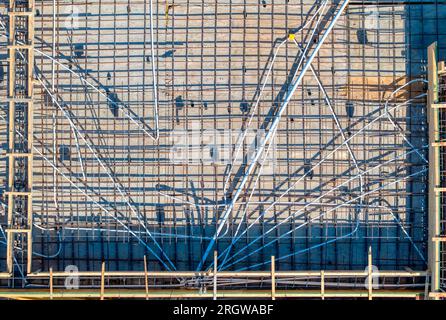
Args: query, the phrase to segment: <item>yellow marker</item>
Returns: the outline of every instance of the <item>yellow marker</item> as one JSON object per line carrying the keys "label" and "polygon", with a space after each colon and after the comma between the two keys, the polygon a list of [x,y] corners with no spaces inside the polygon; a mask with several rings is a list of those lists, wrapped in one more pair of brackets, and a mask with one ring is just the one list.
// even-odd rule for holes
{"label": "yellow marker", "polygon": [[288,40],[293,41],[295,38],[295,34],[289,34],[288,39]]}

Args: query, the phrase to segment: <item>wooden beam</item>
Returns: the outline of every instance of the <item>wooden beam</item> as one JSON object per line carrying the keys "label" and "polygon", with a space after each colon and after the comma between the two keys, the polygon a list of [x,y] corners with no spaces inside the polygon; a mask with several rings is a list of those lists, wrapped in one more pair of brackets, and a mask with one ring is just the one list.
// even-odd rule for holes
{"label": "wooden beam", "polygon": [[275,256],[272,256],[271,259],[271,299],[274,300],[276,299],[276,289],[275,272]]}
{"label": "wooden beam", "polygon": [[445,147],[446,145],[446,141],[438,141],[436,142],[432,142],[431,145],[433,147]]}
{"label": "wooden beam", "polygon": [[[213,274],[206,272],[184,271],[151,271],[150,276],[161,278],[165,278],[188,277],[192,278],[199,277],[211,277]],[[257,278],[261,277],[265,278],[270,277],[271,272],[267,271],[218,271],[218,278]],[[326,279],[330,278],[349,277],[367,277],[368,273],[367,270],[325,270],[324,274]],[[320,277],[320,271],[311,270],[275,271],[275,278],[300,277]],[[430,272],[426,271],[416,271],[380,270],[379,277],[424,277]],[[105,276],[110,277],[144,277],[145,273],[142,271],[105,271]],[[81,277],[101,277],[101,271],[79,271],[77,274]],[[28,278],[48,278],[49,272],[37,272],[27,275]],[[73,275],[69,272],[59,271],[53,273],[54,277],[68,277]]]}
{"label": "wooden beam", "polygon": [[50,298],[52,301],[53,297],[53,270],[51,266],[50,268]]}
{"label": "wooden beam", "polygon": [[100,300],[104,300],[105,286],[105,261],[102,262],[101,271],[101,278],[100,295]]}
{"label": "wooden beam", "polygon": [[3,193],[8,196],[25,196],[32,197],[32,193],[31,192],[27,192],[11,191],[7,191]]}
{"label": "wooden beam", "polygon": [[431,106],[438,104],[438,94],[439,90],[438,83],[437,48],[437,43],[435,42],[428,47],[428,104],[427,113],[429,141],[429,172],[428,179],[429,183],[428,196],[428,231],[429,235],[428,248],[428,265],[431,272],[431,291],[435,292],[439,290],[440,265],[439,261],[439,242],[431,240],[439,234],[439,227],[440,205],[438,192],[443,192],[438,187],[440,184],[440,179],[439,148],[433,145],[440,140],[439,133],[439,118],[438,109]]}
{"label": "wooden beam", "polygon": [[[195,290],[181,289],[157,289],[149,291],[149,298],[158,299],[178,299],[182,298],[211,299],[213,294],[212,292],[200,292]],[[34,299],[49,299],[49,292],[34,288],[32,289],[0,289],[0,298],[15,299],[23,298]],[[271,297],[271,290],[219,290],[219,298],[227,299],[234,298],[242,298],[244,299],[257,298],[267,299]],[[100,293],[96,290],[81,289],[79,290],[72,290],[62,289],[54,292],[54,299],[66,299],[83,298],[96,299],[100,298]],[[405,289],[403,290],[376,290],[373,295],[374,298],[396,298],[415,299],[424,294],[423,290],[413,290]],[[291,289],[287,290],[276,290],[276,298],[311,298],[316,299],[320,298],[321,293],[319,289],[315,290],[305,289]],[[145,290],[129,289],[122,288],[120,289],[110,289],[104,294],[104,298],[139,299],[144,299],[146,295]],[[325,298],[368,298],[368,290],[345,290],[325,290]]]}
{"label": "wooden beam", "polygon": [[372,300],[373,298],[373,280],[372,257],[372,250],[371,245],[368,250],[368,291],[368,300]]}
{"label": "wooden beam", "polygon": [[321,299],[324,300],[325,300],[325,279],[324,270],[321,270],[321,276],[320,274],[321,282]]}
{"label": "wooden beam", "polygon": [[446,297],[446,292],[430,292],[429,295],[429,297],[437,299],[441,299],[439,298],[445,299]]}

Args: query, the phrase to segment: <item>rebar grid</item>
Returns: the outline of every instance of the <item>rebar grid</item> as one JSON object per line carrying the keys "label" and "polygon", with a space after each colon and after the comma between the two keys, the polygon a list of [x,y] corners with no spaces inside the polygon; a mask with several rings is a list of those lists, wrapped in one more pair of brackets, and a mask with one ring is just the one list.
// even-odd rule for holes
{"label": "rebar grid", "polygon": [[[324,3],[309,1],[230,1],[226,3],[183,1],[153,2],[154,40],[150,35],[150,1],[102,1],[92,3],[57,2],[54,16],[52,1],[39,2],[36,20],[36,63],[35,142],[34,187],[34,221],[39,230],[34,233],[35,268],[47,270],[50,266],[62,270],[68,264],[78,265],[81,270],[97,270],[102,259],[106,259],[109,270],[139,270],[145,253],[153,269],[192,270],[196,268],[217,228],[218,220],[249,164],[249,159],[238,160],[230,171],[227,162],[212,160],[214,129],[232,133],[226,154],[235,155],[238,130],[247,127],[257,97],[259,102],[248,128],[255,130],[266,128],[292,80],[301,52],[309,42],[313,49],[338,6],[329,2],[314,36],[310,37],[317,19],[299,30]],[[426,141],[423,87],[412,85],[389,102],[389,114],[385,113],[384,104],[394,90],[422,74],[421,70],[408,70],[424,63],[406,49],[414,47],[406,23],[424,18],[411,15],[416,5],[391,4],[376,6],[376,25],[370,24],[370,5],[355,3],[341,17],[314,60],[315,77],[308,71],[280,121],[271,151],[275,160],[267,163],[259,176],[260,165],[251,174],[215,247],[230,269],[268,269],[270,255],[278,256],[277,269],[357,269],[366,266],[368,246],[372,246],[376,264],[383,269],[425,268],[425,168]],[[171,152],[179,137],[194,133],[206,137],[194,145],[194,150],[202,148],[200,155],[178,161]],[[344,139],[328,106],[324,89],[345,135]],[[249,153],[249,143],[241,145],[240,156]],[[158,92],[155,96],[153,70],[155,66]],[[367,172],[362,183],[357,172]],[[295,34],[295,41],[290,41],[289,34]]]}

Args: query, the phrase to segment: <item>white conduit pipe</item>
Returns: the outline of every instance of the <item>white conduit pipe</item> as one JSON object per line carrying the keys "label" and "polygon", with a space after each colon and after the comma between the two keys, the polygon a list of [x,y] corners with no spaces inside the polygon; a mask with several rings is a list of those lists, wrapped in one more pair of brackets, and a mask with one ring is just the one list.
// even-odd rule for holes
{"label": "white conduit pipe", "polygon": [[[150,248],[146,242],[142,240],[139,236],[122,222],[122,221],[117,218],[113,216],[113,214],[109,211],[102,205],[96,201],[88,194],[83,190],[75,183],[43,154],[40,150],[33,145],[33,149],[59,174],[77,190],[82,194],[90,201],[92,202],[107,214],[111,218],[116,221],[142,244],[146,247],[149,252],[153,254],[155,258],[157,258],[166,269],[170,271],[170,267],[166,265],[162,259]],[[0,115],[0,116],[5,122],[6,120],[4,117]]]}
{"label": "white conduit pipe", "polygon": [[[101,95],[102,96],[110,103],[119,107],[119,106],[116,102],[112,100],[105,94],[84,78],[84,77],[70,69],[62,63],[57,60],[49,55],[43,52],[38,49],[34,48],[34,51],[50,59],[67,71],[71,73],[77,77],[86,84]],[[144,127],[145,123],[140,120],[137,120],[141,122],[142,123],[138,123],[130,114],[127,110],[128,108],[126,105],[124,109],[123,107],[124,115],[132,121],[138,128],[138,129],[142,131],[148,136],[152,139],[155,140],[155,139]]]}
{"label": "white conduit pipe", "polygon": [[150,31],[151,53],[152,75],[153,79],[152,81],[153,87],[153,91],[155,106],[154,104],[155,122],[155,137],[151,137],[157,142],[159,138],[159,113],[158,92],[157,75],[156,70],[155,49],[154,44],[153,11],[153,0],[150,0]]}
{"label": "white conduit pipe", "polygon": [[[240,143],[237,143],[237,148],[230,165],[230,170],[225,180],[224,187],[224,196],[226,196],[227,185],[231,176],[233,168],[235,162],[238,158],[240,151],[247,134],[247,128],[249,128],[259,104],[267,83],[271,74],[272,68],[275,63],[276,58],[278,53],[281,48],[289,39],[286,39],[280,43],[275,52],[272,59],[265,78],[258,96],[255,103],[246,127],[240,139]],[[326,7],[328,1],[324,1],[320,7],[319,7],[314,14],[298,31],[300,33],[310,24],[321,10]],[[299,72],[297,68],[296,73]]]}
{"label": "white conduit pipe", "polygon": [[76,131],[88,148],[93,154],[100,165],[106,172],[108,176],[112,181],[116,188],[127,204],[132,212],[133,212],[140,222],[141,226],[146,230],[148,235],[152,238],[156,247],[160,250],[167,260],[174,270],[175,269],[174,265],[168,257],[167,255],[147,228],[140,219],[139,215],[133,207],[129,202],[128,196],[126,197],[121,189],[117,184],[115,180],[90,145],[74,124],[69,116],[64,109],[60,105],[57,101],[52,92],[48,88],[42,80],[38,76],[38,79],[43,87],[51,97],[53,101],[63,113],[66,118],[69,122],[71,127]]}
{"label": "white conduit pipe", "polygon": [[[283,224],[293,217],[300,213],[308,207],[315,205],[330,205],[326,203],[319,203],[315,201],[320,200],[328,194],[338,189],[344,185],[352,181],[358,177],[358,175],[352,177],[348,180],[332,189],[328,191],[314,200],[308,203],[306,202],[300,204],[304,207],[297,211],[280,222],[276,225],[265,232],[264,235],[270,233],[279,226]],[[406,156],[416,151],[412,150],[401,155],[400,155],[365,171],[361,174],[365,175],[372,171],[376,170],[380,168],[385,165],[389,164],[395,160]],[[261,237],[257,237],[251,242],[245,246],[235,253],[231,255],[231,259],[238,255],[241,252],[248,248],[254,243],[261,239]],[[239,237],[235,239],[235,242],[239,241],[241,238],[260,218],[257,218],[254,222],[249,225],[247,229],[245,229]],[[330,213],[333,210],[329,210]],[[225,249],[224,254],[227,249]],[[299,203],[296,203],[297,206]],[[360,206],[364,206],[363,204]],[[359,206],[359,204],[356,205]]]}
{"label": "white conduit pipe", "polygon": [[[348,142],[338,118],[336,114],[326,91],[315,71],[311,64],[310,69],[318,85],[320,90],[323,92],[324,98],[331,112],[335,122],[340,132],[342,138],[358,172],[359,184],[361,193],[363,192],[364,178],[359,167],[357,160],[352,151],[349,142]],[[252,197],[258,182],[263,169],[264,161],[266,158],[272,144],[270,144],[261,163],[261,166],[258,174],[253,188],[248,199],[248,203],[245,208],[242,219],[241,218],[234,236],[235,237],[237,236],[241,226],[241,223],[247,212],[249,203]],[[223,267],[229,255],[231,247],[236,243],[235,238],[233,238],[229,247],[225,249],[226,255],[223,261],[220,265],[220,269]],[[298,48],[301,54],[303,59],[306,59],[305,53],[294,38],[294,42]],[[362,206],[363,200],[361,197],[359,206]]]}
{"label": "white conduit pipe", "polygon": [[[264,234],[268,234],[281,225],[286,222],[297,214],[301,213],[308,207],[312,205],[312,204],[328,195],[357,178],[358,175],[356,175],[347,180],[333,188],[321,195],[311,202],[305,205],[305,206],[286,218],[276,225],[265,232]],[[414,152],[415,152],[413,149],[400,155],[392,159],[386,161],[382,163],[363,172],[362,174],[366,175],[368,173],[378,169],[385,165],[389,164],[395,160],[406,156]],[[258,236],[258,238],[248,245],[247,244],[246,248],[250,246],[255,242],[262,238]],[[236,256],[239,253],[233,253],[232,257]],[[241,251],[243,250],[239,250],[239,252]]]}
{"label": "white conduit pipe", "polygon": [[[400,182],[412,177],[423,173],[427,171],[427,168],[419,171],[400,179],[391,182],[381,187],[376,188],[370,191],[356,197],[327,211],[312,219],[287,232],[258,249],[255,250],[226,266],[229,267],[242,260],[254,254],[265,247],[268,246],[284,237],[285,236],[301,228],[310,222],[314,221],[337,209],[342,207],[346,204],[350,203],[368,195],[378,191],[386,187]],[[345,238],[349,237],[357,231],[359,227],[359,218],[357,224],[354,230],[347,234],[317,245],[304,249],[300,251],[288,254],[287,255],[275,258],[276,261],[285,259],[294,255],[309,251],[313,249],[339,240]],[[266,260],[265,262],[250,266],[246,268],[243,268],[237,271],[254,268],[259,266],[271,262]]]}
{"label": "white conduit pipe", "polygon": [[228,207],[224,212],[216,231],[205,252],[200,262],[197,267],[197,271],[201,270],[217,239],[235,203],[242,192],[250,174],[252,173],[265,147],[265,144],[269,142],[272,134],[278,125],[283,114],[294,93],[300,84],[306,72],[331,31],[339,18],[347,6],[350,0],[345,0],[340,8],[330,23],[325,32],[307,61],[293,86],[286,96],[285,99],[272,123],[271,127],[266,136],[263,144],[258,149],[251,163],[248,167],[246,172]]}
{"label": "white conduit pipe", "polygon": [[[65,65],[53,57],[47,54],[36,48],[33,48],[35,52],[36,52],[48,58],[60,66],[65,70],[77,77],[87,85],[97,92],[102,96],[110,103],[119,107],[116,102],[112,100],[105,94],[88,81],[81,75],[75,72]],[[138,128],[138,129],[142,131],[152,139],[156,140],[144,127],[145,123],[140,120],[138,120],[142,123],[139,123],[132,117],[128,111],[124,110],[124,115],[132,121]],[[6,28],[1,20],[0,23],[6,31]],[[1,33],[0,36],[7,38],[7,35]],[[124,109],[129,109],[126,105]],[[158,104],[158,101],[155,102]]]}
{"label": "white conduit pipe", "polygon": [[[348,139],[333,150],[323,159],[321,160],[312,167],[310,171],[318,167],[323,163],[331,156],[335,153],[347,143],[353,139],[356,136],[361,133],[367,128],[377,121],[385,116],[385,114],[381,114],[363,127],[357,132],[349,137]],[[269,212],[274,205],[282,198],[287,194],[300,182],[309,174],[307,173],[302,176],[281,194],[277,200],[271,203],[269,207],[265,211],[265,213]],[[407,101],[397,105],[391,108],[390,111],[394,110],[411,102],[426,96],[426,94],[421,94],[416,97]]]}

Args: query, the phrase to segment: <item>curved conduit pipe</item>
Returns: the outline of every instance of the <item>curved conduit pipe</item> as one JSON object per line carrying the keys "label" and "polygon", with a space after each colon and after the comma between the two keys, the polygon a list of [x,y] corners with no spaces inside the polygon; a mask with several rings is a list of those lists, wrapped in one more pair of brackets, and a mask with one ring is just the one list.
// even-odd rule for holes
{"label": "curved conduit pipe", "polygon": [[[265,232],[264,235],[271,233],[275,229],[286,222],[297,214],[302,213],[305,209],[324,197],[328,194],[338,189],[356,178],[356,175],[336,187],[328,191],[311,202],[307,204],[301,209],[292,214],[276,225]],[[327,211],[312,219],[313,220],[317,219],[324,216],[326,214],[346,205],[347,204],[378,190],[380,190],[384,187],[379,187],[381,188],[375,189],[346,202],[343,204],[339,205],[334,208]],[[366,174],[371,171],[378,169],[383,166],[390,163],[399,158],[406,156],[414,151],[412,150],[378,165],[364,172]],[[260,235],[251,242],[240,249],[230,257],[233,259],[256,242],[263,238]],[[295,229],[289,231],[269,243],[272,243],[280,239],[289,234],[295,230],[299,229],[310,222],[310,221],[302,224]],[[259,250],[252,252],[244,257],[250,256]],[[229,264],[233,265],[234,263]],[[394,184],[394,182],[390,184]]]}
{"label": "curved conduit pipe", "polygon": [[[124,112],[127,118],[128,118],[141,130],[150,138],[155,141],[157,141],[159,137],[159,119],[158,110],[159,106],[158,97],[158,88],[155,62],[155,58],[153,38],[153,0],[150,0],[150,28],[151,40],[150,38],[151,46],[152,72],[154,93],[155,111],[155,118],[156,136],[154,137],[143,127],[147,125],[139,119],[138,120],[142,123],[139,123],[133,118],[129,112]],[[33,50],[51,60],[53,65],[55,63],[78,78],[106,99],[110,103],[114,105],[119,108],[118,104],[97,88],[80,74],[72,70],[63,63],[59,61],[53,56],[47,54],[34,47]],[[2,21],[0,21],[0,24],[6,34],[0,34],[0,35],[8,39],[8,33],[6,27]],[[127,111],[130,109],[126,106]],[[54,54],[54,48],[52,48],[53,52]]]}
{"label": "curved conduit pipe", "polygon": [[[76,73],[54,58],[35,48],[34,47],[34,51],[35,51],[49,58],[56,63],[66,70],[73,74],[79,78],[85,83],[91,87],[111,102],[118,106],[118,105],[109,98],[80,75]],[[170,264],[175,270],[175,267],[168,257],[166,255],[164,251],[159,246],[157,242],[143,224],[141,224],[147,231],[149,235],[154,240],[155,244],[160,250]],[[45,89],[50,95],[55,103],[59,106],[65,115],[65,112],[61,106],[57,102],[52,94],[40,78],[38,76],[38,79]],[[138,127],[150,136],[152,136],[146,132],[144,128],[141,128],[129,114],[126,115],[135,123]],[[68,119],[71,126],[72,122],[71,119],[68,116]],[[74,129],[78,132],[77,128],[74,125]],[[1,36],[8,38],[6,35],[0,35]],[[81,136],[85,143],[85,140],[81,134]],[[86,142],[88,147],[90,148],[89,144]],[[132,211],[135,211],[132,209],[131,207]],[[141,239],[138,240],[142,241]]]}
{"label": "curved conduit pipe", "polygon": [[133,206],[130,205],[128,196],[126,197],[120,187],[115,184],[117,184],[115,180],[90,145],[74,124],[71,118],[67,114],[65,110],[58,102],[54,95],[45,84],[37,74],[37,76],[39,81],[45,90],[51,97],[53,101],[63,113],[69,122],[71,127],[75,130],[91,152],[92,152],[96,159],[104,170],[108,173],[107,174],[114,184],[118,191],[125,200],[129,207],[132,212],[133,212],[140,222],[141,226],[146,230],[149,237],[153,240],[155,245],[166,259],[174,270],[176,269],[174,265],[165,252],[147,228],[142,222],[140,217]]}
{"label": "curved conduit pipe", "polygon": [[[344,142],[329,153],[326,157],[322,159],[311,168],[308,172],[303,175],[295,182],[273,202],[270,205],[262,214],[257,217],[255,221],[248,226],[236,240],[237,241],[264,215],[287,194],[301,181],[313,170],[318,167],[324,162],[331,156],[352,139],[381,118],[384,117],[384,114],[381,114],[368,123],[357,132],[352,135]],[[426,96],[426,94],[422,94],[402,103],[395,106],[389,110],[394,110],[415,100]],[[276,226],[267,231],[274,230],[277,226]],[[224,254],[227,249],[221,253]],[[334,190],[330,190],[330,192]]]}
{"label": "curved conduit pipe", "polygon": [[[255,103],[246,127],[241,138],[240,144],[238,143],[235,154],[232,158],[233,158],[230,165],[230,170],[225,181],[223,190],[225,199],[226,201],[226,195],[227,185],[231,176],[233,168],[235,162],[238,158],[239,153],[244,140],[245,140],[247,132],[247,128],[249,128],[259,104],[269,78],[278,53],[280,49],[289,39],[286,39],[280,43],[277,48],[274,54],[267,72],[265,79],[263,83],[260,91]],[[305,27],[309,25],[313,21],[316,16],[327,4],[329,0],[325,0],[310,19],[301,27],[295,33],[302,33]]]}
{"label": "curved conduit pipe", "polygon": [[[275,261],[283,260],[292,256],[298,255],[309,251],[349,237],[356,233],[359,228],[360,222],[358,218],[354,230],[347,234],[327,241],[289,254],[276,258],[275,257]],[[388,186],[400,182],[404,180],[425,172],[428,170],[424,169],[407,176],[402,179],[397,180],[384,186]],[[241,271],[249,269],[258,267],[271,262],[271,260],[267,261],[236,270]],[[355,200],[360,197],[363,197],[374,192],[378,191],[383,188],[380,187],[373,190],[346,202],[347,203],[351,202]],[[265,245],[265,247],[276,241],[282,237],[282,236],[278,238]],[[327,213],[336,209],[345,205],[342,204],[337,207],[326,212]],[[228,267],[240,261],[236,261],[226,266]],[[249,256],[259,250],[255,250],[246,256]],[[292,232],[301,226],[295,229],[288,232],[285,235]],[[313,218],[316,219],[320,218],[320,216]]]}
{"label": "curved conduit pipe", "polygon": [[[343,139],[347,149],[357,170],[359,179],[360,193],[364,192],[363,191],[364,179],[360,169],[356,158],[351,149],[350,144],[347,140],[344,131],[336,114],[326,91],[315,71],[311,64],[310,69],[318,85],[324,96],[324,100],[325,100],[331,112],[335,122]],[[227,251],[224,259],[220,266],[221,269],[226,262],[232,247],[236,242],[234,238],[229,247],[226,249]],[[249,198],[248,203],[252,197],[254,191],[257,184],[263,168],[264,160],[262,162],[259,173],[255,182],[253,190],[252,190]],[[302,56],[302,61],[306,58],[305,53],[294,38],[294,42],[298,48]],[[241,224],[241,219],[235,235],[237,237]],[[265,159],[270,149],[271,143],[266,152]],[[362,206],[363,200],[361,197],[359,205]],[[243,216],[245,216],[247,211],[247,207],[246,206],[245,211]]]}
{"label": "curved conduit pipe", "polygon": [[[159,257],[147,243],[126,225],[119,219],[113,216],[113,214],[102,205],[96,201],[88,194],[82,189],[74,182],[54,164],[37,148],[33,144],[33,149],[55,170],[72,186],[82,194],[90,201],[97,206],[102,210],[125,229],[141,243],[155,258],[159,260],[164,267],[169,271],[171,271],[170,267]],[[2,116],[0,116],[3,120],[7,120]]]}
{"label": "curved conduit pipe", "polygon": [[301,72],[285,98],[283,103],[279,109],[273,121],[270,129],[266,135],[264,143],[258,148],[255,156],[251,163],[248,167],[245,175],[242,180],[231,201],[223,215],[215,233],[212,239],[208,245],[196,269],[197,271],[201,270],[206,260],[214,246],[217,239],[229,216],[232,211],[234,205],[241,193],[248,179],[248,176],[251,174],[255,167],[259,158],[263,152],[266,143],[270,140],[272,135],[279,123],[281,118],[287,107],[295,91],[296,91],[309,67],[328,36],[339,18],[349,3],[350,0],[345,0],[327,28],[327,29],[316,46],[314,50],[308,59]]}

